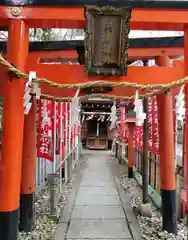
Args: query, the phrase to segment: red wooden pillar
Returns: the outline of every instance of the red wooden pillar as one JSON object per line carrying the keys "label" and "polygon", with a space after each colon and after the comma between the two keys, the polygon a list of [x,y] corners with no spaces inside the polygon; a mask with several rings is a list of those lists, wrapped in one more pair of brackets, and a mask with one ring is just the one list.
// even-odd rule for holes
{"label": "red wooden pillar", "polygon": [[22,231],[30,232],[33,230],[34,226],[34,219],[35,213],[34,209],[35,181],[36,156],[36,99],[33,99],[32,103],[32,107],[28,115],[25,116],[24,125],[24,139],[23,143],[22,166],[22,173],[21,184],[20,207],[20,216],[19,229]]}
{"label": "red wooden pillar", "polygon": [[133,122],[129,122],[127,123],[128,127],[128,178],[133,178],[133,173],[134,157],[134,152],[133,139],[134,133],[135,123]]}
{"label": "red wooden pillar", "polygon": [[[3,125],[2,142],[2,158],[0,164],[0,239],[5,240],[17,240],[18,212],[20,196],[21,168],[22,160],[23,135],[24,119],[24,102],[23,98],[24,94],[24,88],[25,84],[23,79],[13,79],[11,80],[7,78],[6,93],[4,99]],[[25,65],[28,52],[28,29],[23,20],[9,20],[8,54],[8,58],[9,62],[15,65],[19,69],[25,71]]]}
{"label": "red wooden pillar", "polygon": [[[186,180],[187,198],[187,204],[188,202],[188,84],[185,84],[184,95],[185,93],[185,124],[184,137],[185,141],[183,141],[185,148],[183,146],[183,150],[186,150],[185,151],[185,153],[184,166],[186,167],[186,171],[184,171],[186,176]],[[187,28],[185,29],[184,30],[184,59],[185,73],[186,77],[188,74],[188,28]],[[183,155],[184,155],[184,151],[183,151]]]}
{"label": "red wooden pillar", "polygon": [[[177,233],[177,224],[176,201],[176,191],[175,168],[175,160],[174,155],[175,151],[174,146],[174,135],[173,114],[172,99],[172,95],[170,91],[169,92],[158,95],[157,98],[159,113],[159,132],[160,142],[159,146],[160,154],[160,163],[161,185],[162,208],[163,216],[163,229],[171,233]],[[157,59],[157,64],[160,66],[169,66],[169,59],[166,55],[165,57],[161,57]]]}

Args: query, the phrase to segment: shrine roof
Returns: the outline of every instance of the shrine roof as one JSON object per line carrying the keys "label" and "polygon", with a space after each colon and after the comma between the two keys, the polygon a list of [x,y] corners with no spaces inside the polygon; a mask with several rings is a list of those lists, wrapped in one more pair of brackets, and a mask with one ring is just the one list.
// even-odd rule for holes
{"label": "shrine roof", "polygon": [[174,9],[188,9],[188,0],[112,0],[61,0],[11,0],[0,0],[0,5],[24,5],[53,6],[75,6],[82,7],[85,5],[108,5],[137,8],[151,8],[153,9],[157,8]]}
{"label": "shrine roof", "polygon": [[[129,48],[148,48],[167,47],[183,47],[184,45],[184,37],[162,37],[160,38],[139,38],[129,39]],[[82,40],[66,40],[62,41],[52,41],[34,42],[30,42],[29,47],[30,52],[39,51],[41,50],[46,51],[70,50],[76,50],[77,47],[83,47],[84,45],[84,41]],[[7,43],[5,42],[0,42],[0,51],[6,51]]]}

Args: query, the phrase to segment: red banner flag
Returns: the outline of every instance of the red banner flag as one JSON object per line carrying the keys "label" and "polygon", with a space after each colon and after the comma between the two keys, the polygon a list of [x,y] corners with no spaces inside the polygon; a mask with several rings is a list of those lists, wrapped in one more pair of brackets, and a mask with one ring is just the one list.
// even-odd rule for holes
{"label": "red banner flag", "polygon": [[139,132],[139,128],[137,127],[135,127],[135,144],[138,148],[140,140]]}
{"label": "red banner flag", "polygon": [[152,147],[153,139],[152,141],[153,135],[153,106],[152,102],[153,104],[152,98],[149,98],[148,101],[148,151],[152,151]]}
{"label": "red banner flag", "polygon": [[125,107],[121,107],[120,109],[121,113],[121,135],[123,142],[125,140],[126,136],[125,121]]}
{"label": "red banner flag", "polygon": [[68,140],[71,141],[72,140],[72,136],[71,121],[71,103],[68,103]]}
{"label": "red banner flag", "polygon": [[61,120],[60,112],[61,104],[62,103],[58,102],[56,104],[56,154],[59,155],[60,153],[60,136],[61,138],[60,134],[61,136],[60,130],[61,132],[60,126],[61,128],[61,122],[60,124]]}
{"label": "red banner flag", "polygon": [[65,123],[66,119],[66,103],[60,103],[62,104],[61,109],[62,107],[62,115],[60,119],[62,121],[61,124],[62,124],[60,128],[60,135],[61,133],[60,140],[60,145],[62,149],[62,157],[61,155],[62,159],[61,160],[63,161],[65,157],[65,138],[66,130],[65,132],[66,121]]}
{"label": "red banner flag", "polygon": [[63,106],[64,112],[64,144],[68,143],[67,142],[68,136],[67,130],[68,122],[68,103],[66,103],[68,102],[64,103],[64,108]]}
{"label": "red banner flag", "polygon": [[137,126],[136,128],[136,132],[137,144],[136,144],[139,150],[141,151],[142,150],[143,142],[143,126]]}
{"label": "red banner flag", "polygon": [[153,131],[153,137],[152,135],[153,141],[152,152],[155,154],[159,154],[159,133],[158,118],[158,109],[156,96],[154,96],[153,99],[153,118],[152,123],[153,129],[152,133]]}
{"label": "red banner flag", "polygon": [[38,146],[37,155],[39,158],[43,158],[53,161],[53,120],[54,106],[52,101],[51,100],[47,100],[44,99],[40,100],[39,101],[39,106],[38,104],[39,109],[38,114]]}

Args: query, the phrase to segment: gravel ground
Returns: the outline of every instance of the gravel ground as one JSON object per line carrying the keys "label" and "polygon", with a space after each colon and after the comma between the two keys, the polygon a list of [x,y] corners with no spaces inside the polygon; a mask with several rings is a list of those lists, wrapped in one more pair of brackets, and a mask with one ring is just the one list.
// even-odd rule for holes
{"label": "gravel ground", "polygon": [[[57,226],[57,221],[53,219],[52,219],[48,216],[49,210],[48,204],[47,204],[49,196],[47,186],[42,190],[42,193],[39,199],[40,200],[37,200],[35,204],[36,210],[36,225],[35,229],[31,232],[30,233],[20,232],[18,234],[18,240],[52,240]],[[72,186],[76,179],[76,172],[74,172],[72,176],[72,179],[70,183],[64,186],[62,196],[61,194],[59,203],[57,207],[57,220],[60,216],[61,211],[65,204],[69,194],[72,188]],[[82,160],[81,160],[79,165],[84,161]]]}
{"label": "gravel ground", "polygon": [[[166,231],[162,231],[162,218],[160,213],[158,209],[151,203],[152,208],[153,212],[153,216],[150,218],[137,215],[138,220],[143,233],[142,239],[151,240],[162,239],[166,239],[170,240],[172,239],[181,240],[188,239],[187,236],[187,232],[186,219],[182,219],[182,220],[178,222],[178,233],[176,236],[172,234],[168,234]],[[133,208],[136,208],[141,202],[142,196],[142,192],[135,179],[128,179],[126,175],[122,175],[120,180],[122,185],[125,190],[126,195],[131,199],[131,204]]]}
{"label": "gravel ground", "polygon": [[[36,217],[37,217],[35,230],[30,233],[18,232],[18,240],[52,240],[54,233],[56,229],[57,223],[56,221],[48,217],[49,208],[46,203],[48,198],[48,193],[47,188],[44,188],[41,195],[40,199],[36,203]],[[187,234],[186,219],[182,219],[178,224],[178,232],[177,236],[172,235],[174,234],[169,234],[161,229],[162,223],[162,218],[160,213],[156,207],[152,205],[153,212],[153,216],[150,218],[144,217],[137,215],[143,234],[142,239],[151,240],[161,239],[165,239],[172,240],[172,239],[183,240],[188,239]],[[132,207],[136,208],[141,202],[142,194],[141,188],[138,185],[135,179],[128,179],[125,170],[121,171],[121,176],[120,180],[122,185],[125,190],[126,195],[130,198]],[[75,178],[76,174],[74,172],[72,180],[68,185],[64,186],[63,193],[60,198],[60,201],[57,207],[57,217],[59,217],[61,210],[64,206],[68,197],[68,195],[72,188],[72,184],[75,182]],[[109,162],[113,161],[111,158]],[[124,167],[120,169],[126,169]]]}

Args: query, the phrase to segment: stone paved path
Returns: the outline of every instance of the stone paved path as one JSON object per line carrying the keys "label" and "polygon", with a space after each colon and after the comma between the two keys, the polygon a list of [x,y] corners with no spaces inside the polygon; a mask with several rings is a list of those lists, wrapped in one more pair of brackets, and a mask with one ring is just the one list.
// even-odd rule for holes
{"label": "stone paved path", "polygon": [[95,240],[109,239],[113,240],[132,239],[127,224],[119,196],[110,168],[108,161],[108,157],[104,155],[99,154],[89,155],[85,166],[81,181],[76,197],[74,205],[72,211],[71,218],[67,233],[65,239],[70,240],[92,239]]}

